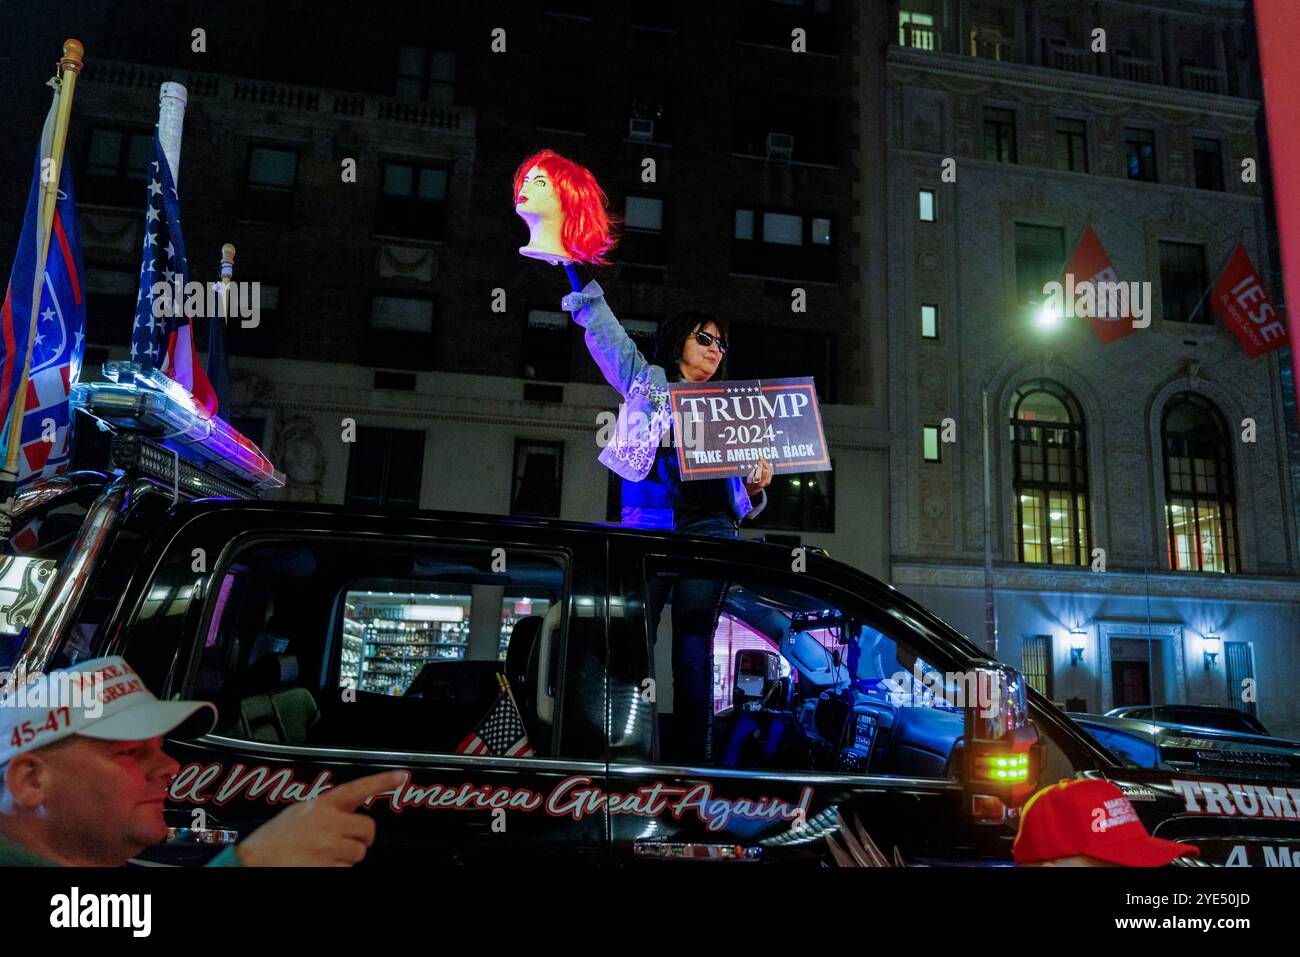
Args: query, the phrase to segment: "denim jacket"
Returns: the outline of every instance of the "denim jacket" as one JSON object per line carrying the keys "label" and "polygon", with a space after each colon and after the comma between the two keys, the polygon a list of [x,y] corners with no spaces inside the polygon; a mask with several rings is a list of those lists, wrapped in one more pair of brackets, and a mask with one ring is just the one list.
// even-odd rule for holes
{"label": "denim jacket", "polygon": [[[647,362],[604,300],[603,290],[595,280],[590,280],[581,292],[568,293],[562,300],[562,309],[572,313],[576,322],[585,329],[584,339],[588,349],[607,381],[623,398],[613,436],[599,456],[599,461],[624,479],[638,481],[644,480],[653,466],[657,448],[673,422],[665,369]],[[762,492],[758,503],[751,501],[741,477],[726,478],[733,517],[738,521],[747,516],[755,517],[766,505],[766,491]]]}

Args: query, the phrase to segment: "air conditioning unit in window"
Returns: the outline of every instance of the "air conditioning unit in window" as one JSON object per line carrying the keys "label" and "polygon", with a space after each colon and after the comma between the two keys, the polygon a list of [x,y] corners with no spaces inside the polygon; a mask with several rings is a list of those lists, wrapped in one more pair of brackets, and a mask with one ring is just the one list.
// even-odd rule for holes
{"label": "air conditioning unit in window", "polygon": [[794,143],[794,137],[790,134],[773,132],[769,132],[767,136],[766,152],[768,157],[789,160],[792,154]]}
{"label": "air conditioning unit in window", "polygon": [[653,140],[654,132],[654,120],[635,117],[629,119],[629,139],[648,141]]}

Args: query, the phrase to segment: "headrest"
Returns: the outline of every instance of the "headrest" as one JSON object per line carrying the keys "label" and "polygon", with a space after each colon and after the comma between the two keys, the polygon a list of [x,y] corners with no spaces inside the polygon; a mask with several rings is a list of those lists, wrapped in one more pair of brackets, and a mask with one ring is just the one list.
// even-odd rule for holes
{"label": "headrest", "polygon": [[272,693],[298,681],[299,673],[297,656],[293,654],[279,654],[267,653],[258,658],[251,671],[252,682],[256,691],[262,693]]}
{"label": "headrest", "polygon": [[518,686],[525,680],[530,654],[540,632],[544,619],[539,615],[529,615],[521,618],[514,624],[507,645],[505,664],[506,677],[514,686]]}

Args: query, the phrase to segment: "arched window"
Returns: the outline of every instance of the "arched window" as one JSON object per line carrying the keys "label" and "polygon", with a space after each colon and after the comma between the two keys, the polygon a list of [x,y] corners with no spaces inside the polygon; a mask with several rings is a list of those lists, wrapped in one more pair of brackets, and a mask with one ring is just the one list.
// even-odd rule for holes
{"label": "arched window", "polygon": [[1166,497],[1165,508],[1170,568],[1177,570],[1234,572],[1238,570],[1235,501],[1226,421],[1212,403],[1197,394],[1180,393],[1168,401],[1162,423],[1162,440]]}
{"label": "arched window", "polygon": [[1090,557],[1088,485],[1084,422],[1078,403],[1064,387],[1050,380],[1038,379],[1025,383],[1010,401],[1010,436],[1013,466],[1013,503],[1014,531],[1018,560],[1023,562],[1074,565],[1086,565]]}

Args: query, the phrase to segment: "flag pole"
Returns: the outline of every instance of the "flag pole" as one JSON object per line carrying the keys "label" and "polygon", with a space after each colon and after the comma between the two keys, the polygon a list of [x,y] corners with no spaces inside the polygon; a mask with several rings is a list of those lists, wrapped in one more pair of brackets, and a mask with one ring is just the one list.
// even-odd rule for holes
{"label": "flag pole", "polygon": [[[0,525],[7,525],[11,506],[10,501],[17,483],[22,423],[33,347],[50,241],[62,172],[62,164],[76,80],[83,64],[84,48],[80,41],[69,37],[63,44],[63,55],[57,64],[55,122],[50,145],[50,156],[41,158],[43,188],[40,203],[41,228],[38,236],[35,274],[37,285],[32,301],[27,348],[21,375],[12,406],[4,468],[0,475],[0,496],[4,502],[4,520]],[[46,166],[46,160],[52,160],[51,166]]]}
{"label": "flag pole", "polygon": [[221,312],[220,317],[223,323],[227,323],[229,316],[229,292],[233,277],[233,265],[237,247],[230,243],[224,243],[221,249],[221,255],[220,280],[222,289],[221,302]]}
{"label": "flag pole", "polygon": [[1237,241],[1229,250],[1222,262],[1217,272],[1213,274],[1210,284],[1206,288],[1196,306],[1188,317],[1187,322],[1191,322],[1199,312],[1212,291],[1218,283],[1239,245],[1244,247],[1245,230],[1239,232]]}

